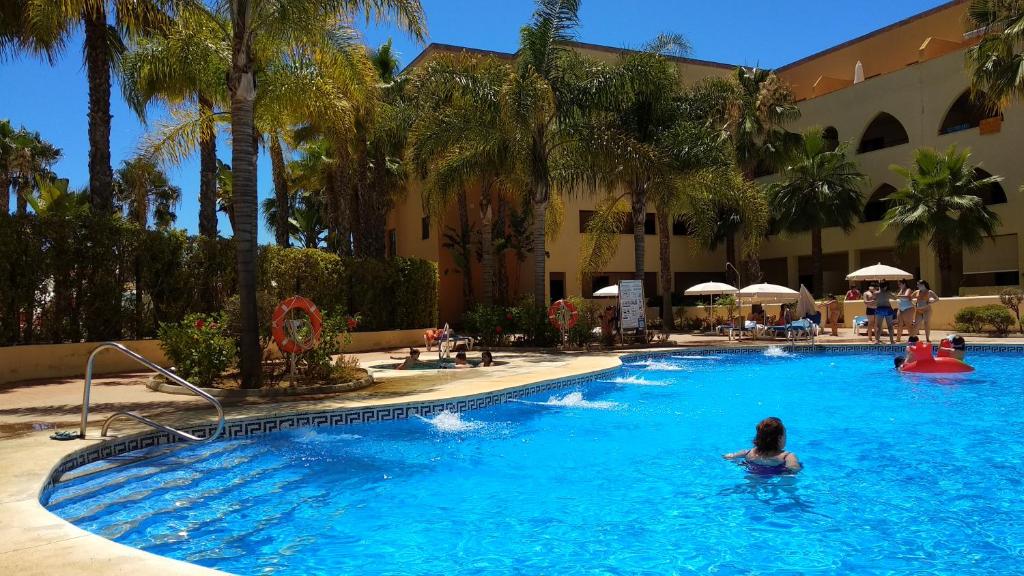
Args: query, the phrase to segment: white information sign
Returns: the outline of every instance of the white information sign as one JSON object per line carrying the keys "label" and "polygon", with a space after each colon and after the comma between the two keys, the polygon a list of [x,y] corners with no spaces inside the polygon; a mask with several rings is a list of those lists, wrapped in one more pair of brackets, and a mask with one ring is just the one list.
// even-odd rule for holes
{"label": "white information sign", "polygon": [[624,330],[631,329],[646,330],[645,323],[645,301],[643,291],[643,283],[639,280],[624,280],[619,282],[620,327]]}

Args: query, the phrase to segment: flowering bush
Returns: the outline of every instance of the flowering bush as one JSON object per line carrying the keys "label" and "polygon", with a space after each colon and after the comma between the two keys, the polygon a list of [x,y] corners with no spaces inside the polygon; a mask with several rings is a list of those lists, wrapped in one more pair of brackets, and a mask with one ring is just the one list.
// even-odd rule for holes
{"label": "flowering bush", "polygon": [[508,336],[513,326],[513,316],[501,306],[478,304],[472,309],[466,312],[463,319],[467,332],[475,337],[486,347],[500,346],[507,344]]}
{"label": "flowering bush", "polygon": [[237,351],[236,342],[229,332],[229,325],[225,313],[215,315],[189,314],[181,322],[161,323],[159,330],[161,347],[173,364],[177,374],[185,380],[202,387],[208,387],[214,384],[219,376],[235,363]]}

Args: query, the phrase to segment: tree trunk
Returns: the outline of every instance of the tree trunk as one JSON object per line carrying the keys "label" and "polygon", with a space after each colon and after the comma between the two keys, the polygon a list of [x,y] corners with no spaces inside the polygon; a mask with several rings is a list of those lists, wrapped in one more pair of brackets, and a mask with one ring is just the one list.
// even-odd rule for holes
{"label": "tree trunk", "polygon": [[491,207],[491,193],[490,188],[491,182],[487,182],[481,196],[480,206],[481,230],[481,250],[482,302],[487,305],[494,305],[494,250],[493,227],[493,217]]}
{"label": "tree trunk", "polygon": [[257,211],[256,152],[254,148],[254,103],[256,91],[252,59],[251,39],[248,33],[250,13],[247,2],[236,0],[231,2],[233,31],[233,55],[229,83],[231,97],[234,240],[235,244],[241,324],[239,338],[239,366],[242,388],[259,387],[261,376],[261,355],[256,301]]}
{"label": "tree trunk", "polygon": [[472,243],[468,210],[467,194],[464,188],[458,195],[457,203],[458,207],[459,227],[459,245],[454,248],[462,253],[465,261],[465,266],[462,271],[463,281],[463,294],[466,302],[472,303],[474,299],[474,294],[472,282]]}
{"label": "tree trunk", "polygon": [[631,209],[633,225],[634,253],[634,279],[643,281],[645,270],[645,236],[644,223],[645,225],[646,195],[643,186],[639,184],[634,184],[631,196]]}
{"label": "tree trunk", "polygon": [[824,288],[822,258],[822,228],[816,227],[811,230],[811,247],[813,283],[813,293],[815,297],[823,297],[824,293]]}
{"label": "tree trunk", "polygon": [[4,173],[0,173],[0,214],[5,215],[10,214],[10,200],[11,178],[6,172]]}
{"label": "tree trunk", "polygon": [[278,135],[275,133],[270,135],[270,155],[272,167],[272,176],[275,193],[276,216],[275,229],[275,237],[277,245],[285,248],[289,247],[289,193],[287,179],[287,170],[284,159],[282,147]]}
{"label": "tree trunk", "polygon": [[953,248],[947,243],[943,242],[939,242],[935,244],[935,249],[938,260],[940,276],[940,296],[948,296],[952,294],[953,288],[952,268],[953,268],[952,260]]}
{"label": "tree trunk", "polygon": [[674,328],[674,320],[672,306],[672,281],[670,240],[671,242],[671,230],[667,212],[659,209],[656,214],[659,240],[660,285],[662,298],[661,315],[663,332],[668,335]]}
{"label": "tree trunk", "polygon": [[538,305],[547,306],[546,281],[546,221],[547,199],[545,190],[544,194],[539,193],[535,196],[533,204],[533,214],[532,247],[534,260],[533,283],[535,301]]}
{"label": "tree trunk", "polygon": [[106,2],[92,2],[84,14],[84,41],[85,61],[87,70],[89,111],[88,120],[89,155],[89,190],[91,205],[94,212],[108,214],[113,213],[112,181],[113,177],[110,156],[110,133],[111,125],[110,102],[111,76],[109,55],[110,51],[106,12]]}
{"label": "tree trunk", "polygon": [[[199,142],[200,156],[199,225],[199,231],[201,235],[210,238],[216,238],[218,234],[217,209],[217,171],[216,134],[211,121],[211,126],[205,126]],[[199,97],[200,112],[204,117],[208,117],[213,111],[212,103],[204,97]]]}
{"label": "tree trunk", "polygon": [[27,199],[32,192],[32,186],[30,182],[27,178],[20,178],[16,186],[16,214],[22,216],[26,214],[28,205]]}
{"label": "tree trunk", "polygon": [[736,250],[735,233],[730,233],[726,235],[725,243],[726,257],[726,261],[739,269],[739,263],[736,259]]}
{"label": "tree trunk", "polygon": [[[492,248],[496,264],[494,270],[495,300],[503,304],[508,304],[508,283],[507,258],[504,252],[509,249],[509,243],[506,241],[502,244],[506,247],[501,251],[497,251]],[[492,243],[495,230],[501,239],[506,236],[507,225],[506,222],[507,204],[505,199],[499,194],[496,204],[496,214],[492,228]]]}

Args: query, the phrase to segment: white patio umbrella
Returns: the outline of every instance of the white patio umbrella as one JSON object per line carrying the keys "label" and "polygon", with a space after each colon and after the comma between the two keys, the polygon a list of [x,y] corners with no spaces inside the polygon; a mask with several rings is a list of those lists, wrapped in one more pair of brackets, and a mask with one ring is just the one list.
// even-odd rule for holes
{"label": "white patio umbrella", "polygon": [[847,280],[856,281],[872,281],[870,280],[882,281],[906,279],[912,279],[915,277],[910,273],[894,267],[878,263],[878,264],[859,269],[850,273],[846,277]]}
{"label": "white patio umbrella", "polygon": [[684,295],[706,295],[735,294],[739,290],[731,285],[719,282],[705,282],[691,287],[684,291]]}
{"label": "white patio umbrella", "polygon": [[602,288],[598,290],[593,293],[593,297],[597,298],[618,297],[619,293],[619,288],[617,284],[615,284]]}
{"label": "white patio umbrella", "polygon": [[801,284],[799,292],[797,304],[793,317],[796,319],[801,319],[807,316],[815,314],[817,310],[814,298],[804,285]]}
{"label": "white patio umbrella", "polygon": [[[684,291],[684,295],[693,296],[710,296],[726,294],[734,294],[738,292],[738,289],[731,285],[719,282],[705,282],[693,286]],[[714,302],[712,299],[709,306],[706,310],[708,317],[709,323],[713,325],[712,318],[714,311]]]}
{"label": "white patio umbrella", "polygon": [[737,295],[747,301],[760,303],[767,302],[787,302],[796,301],[799,297],[799,292],[784,286],[766,283],[761,283],[745,287],[738,291]]}

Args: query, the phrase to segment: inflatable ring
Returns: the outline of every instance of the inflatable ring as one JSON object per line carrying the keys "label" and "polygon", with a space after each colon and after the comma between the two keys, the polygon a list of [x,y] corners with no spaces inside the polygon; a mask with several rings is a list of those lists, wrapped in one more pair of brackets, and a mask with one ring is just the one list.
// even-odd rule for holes
{"label": "inflatable ring", "polygon": [[900,370],[909,373],[928,373],[932,374],[949,373],[960,373],[973,372],[974,368],[960,360],[947,356],[932,357],[932,347],[924,342],[918,342],[912,349],[915,360],[904,363]]}
{"label": "inflatable ring", "polygon": [[[282,301],[274,311],[272,318],[272,335],[279,349],[283,353],[296,354],[304,352],[314,347],[319,340],[322,330],[322,314],[312,301],[300,296],[293,296]],[[285,322],[289,312],[296,309],[304,311],[308,317],[312,330],[311,337],[305,341],[296,340],[285,328]]]}
{"label": "inflatable ring", "polygon": [[568,300],[562,299],[554,302],[548,309],[548,317],[553,326],[560,330],[567,330],[573,328],[577,322],[578,318],[578,312],[575,306]]}

